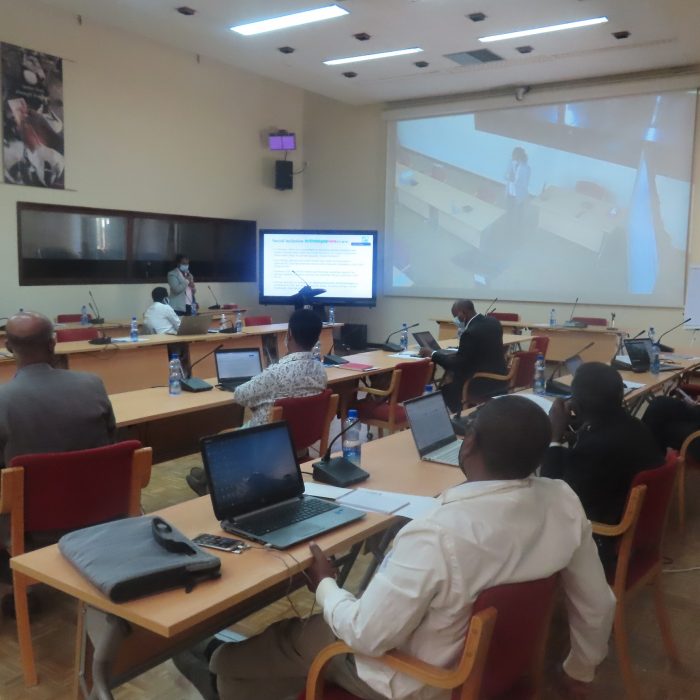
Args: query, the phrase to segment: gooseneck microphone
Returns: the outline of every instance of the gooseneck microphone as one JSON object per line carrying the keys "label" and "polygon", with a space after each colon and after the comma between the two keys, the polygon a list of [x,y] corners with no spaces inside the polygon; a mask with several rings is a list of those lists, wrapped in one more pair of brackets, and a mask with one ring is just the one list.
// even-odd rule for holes
{"label": "gooseneck microphone", "polygon": [[95,316],[90,322],[91,324],[98,325],[104,324],[104,319],[100,315],[98,306],[94,296],[90,290],[87,291],[91,300],[92,301],[88,303]]}
{"label": "gooseneck microphone", "polygon": [[487,315],[495,311],[495,306],[499,298],[495,298],[487,308],[484,313],[484,315]]}
{"label": "gooseneck microphone", "polygon": [[189,377],[181,379],[181,387],[184,391],[193,392],[200,392],[212,390],[213,386],[207,382],[192,376],[192,369],[198,364],[224,346],[223,342],[190,365]]}
{"label": "gooseneck microphone", "polygon": [[689,317],[677,324],[660,335],[656,342],[659,347],[659,350],[663,352],[673,352],[673,348],[669,346],[663,345],[660,343],[661,339],[669,333],[684,325],[693,319]]}
{"label": "gooseneck microphone", "polygon": [[[383,351],[396,353],[402,350],[401,346],[395,343],[390,343],[389,340],[391,337],[404,330],[403,325],[402,327],[390,333],[385,340],[384,343],[379,346]],[[416,323],[406,326],[406,330],[416,327],[420,325],[419,323]]]}
{"label": "gooseneck microphone", "polygon": [[215,302],[215,304],[208,307],[210,311],[211,310],[216,310],[221,309],[221,306],[219,302],[210,285],[206,285]]}
{"label": "gooseneck microphone", "polygon": [[369,479],[369,473],[343,457],[331,458],[332,447],[345,432],[360,422],[360,417],[342,429],[330,443],[322,459],[312,464],[314,480],[336,486],[345,487]]}

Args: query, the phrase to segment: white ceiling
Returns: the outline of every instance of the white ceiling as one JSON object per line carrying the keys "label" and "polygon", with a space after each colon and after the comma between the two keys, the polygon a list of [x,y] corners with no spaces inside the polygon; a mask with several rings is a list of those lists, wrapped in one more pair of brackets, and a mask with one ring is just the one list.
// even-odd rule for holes
{"label": "white ceiling", "polygon": [[[252,37],[242,37],[228,30],[231,25],[330,4],[324,0],[41,0],[46,4],[84,17],[84,21],[103,23],[346,102],[357,104],[401,100],[476,91],[510,85],[533,84],[700,63],[700,41],[696,40],[700,19],[700,0],[337,0],[350,14],[341,18]],[[477,42],[480,36],[598,16],[607,15],[611,22],[589,28],[487,44]],[[405,48],[420,45],[424,53],[352,65],[331,67],[322,65],[324,59]],[[444,57],[447,53],[488,48],[504,57],[503,61],[461,67]],[[188,19],[174,10],[183,3],[198,11]],[[479,11],[487,15],[485,22],[473,23],[465,15]],[[610,33],[623,30],[632,33],[628,39],[616,40]],[[526,56],[514,50],[525,43],[535,50]],[[360,31],[372,35],[369,41],[360,42],[352,36]],[[284,45],[296,48],[293,54],[285,55],[276,50]],[[431,64],[422,70],[413,64],[420,59]],[[357,77],[348,80],[342,73],[355,70]]]}

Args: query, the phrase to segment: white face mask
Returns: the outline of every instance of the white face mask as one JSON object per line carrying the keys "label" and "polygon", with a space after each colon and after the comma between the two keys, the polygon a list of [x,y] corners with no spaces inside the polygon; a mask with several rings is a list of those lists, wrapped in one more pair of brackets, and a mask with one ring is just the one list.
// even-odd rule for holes
{"label": "white face mask", "polygon": [[455,316],[453,318],[453,322],[458,328],[462,327],[463,323],[459,317]]}
{"label": "white face mask", "polygon": [[170,301],[168,297],[165,297],[162,301],[163,304],[165,305],[169,305]]}
{"label": "white face mask", "polygon": [[180,271],[184,273],[188,272],[189,268],[189,265],[184,265],[184,264],[179,266]]}

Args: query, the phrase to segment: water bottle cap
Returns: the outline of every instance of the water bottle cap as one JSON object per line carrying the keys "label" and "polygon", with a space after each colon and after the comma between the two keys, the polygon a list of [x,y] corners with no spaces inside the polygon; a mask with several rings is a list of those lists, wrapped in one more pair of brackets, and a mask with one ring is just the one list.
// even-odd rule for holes
{"label": "water bottle cap", "polygon": [[542,353],[538,353],[536,359],[538,360],[536,361],[543,360],[544,360],[544,354]]}
{"label": "water bottle cap", "polygon": [[358,417],[358,413],[357,409],[349,409],[348,412],[348,419],[353,420],[357,419]]}

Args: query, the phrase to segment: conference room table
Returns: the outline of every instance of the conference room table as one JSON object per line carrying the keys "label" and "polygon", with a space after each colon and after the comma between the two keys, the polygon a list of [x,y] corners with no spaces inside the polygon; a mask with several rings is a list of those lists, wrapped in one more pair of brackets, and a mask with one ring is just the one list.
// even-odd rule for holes
{"label": "conference room table", "polygon": [[[301,574],[312,562],[307,542],[283,551],[269,550],[257,545],[238,555],[215,552],[222,562],[222,578],[198,584],[190,594],[179,588],[125,603],[113,603],[69,564],[54,545],[12,558],[11,566],[15,573],[59,590],[76,599],[80,603],[75,660],[75,697],[87,696],[92,684],[102,689],[99,699],[112,698],[111,689],[195,643],[280,598],[305,584]],[[362,445],[362,466],[371,476],[361,487],[402,492],[420,496],[434,496],[464,481],[461,471],[453,467],[420,461],[409,432],[405,431]],[[394,516],[368,512],[363,519],[314,538],[327,555],[347,553],[345,574],[365,541],[404,521]],[[202,533],[225,535],[214,515],[209,497],[201,497],[156,512],[190,538]],[[32,648],[27,639],[20,642],[25,680],[29,685],[36,681]],[[90,665],[93,647],[108,657],[112,663]],[[301,466],[303,471],[311,469],[309,463]]]}
{"label": "conference room table", "polygon": [[[561,362],[578,353],[586,361],[597,361],[609,363],[616,353],[622,338],[629,336],[626,330],[615,328],[608,328],[601,326],[589,326],[582,328],[559,326],[551,327],[547,324],[528,324],[523,322],[501,321],[505,334],[515,333],[521,335],[521,343],[529,342],[529,336],[543,336],[550,339],[546,357],[548,362]],[[456,338],[456,328],[452,319],[441,319],[434,319],[438,326],[438,340]],[[593,343],[592,347],[582,350],[588,343]]]}
{"label": "conference room table", "polygon": [[[135,343],[125,338],[115,338],[115,342],[104,345],[95,345],[85,341],[57,343],[55,352],[58,366],[73,370],[91,372],[101,377],[108,393],[131,391],[160,385],[167,386],[169,354],[171,350],[177,350],[186,365],[192,366],[198,362],[198,372],[210,377],[216,374],[213,352],[220,344],[223,348],[251,348],[260,350],[264,367],[284,354],[284,341],[287,331],[287,323],[245,327],[241,333],[228,334],[215,332],[198,335],[181,336],[165,334],[143,335]],[[8,381],[14,376],[16,369],[14,358],[7,352],[0,355],[0,384]],[[333,343],[333,328],[343,324],[324,324],[320,338],[322,353],[330,353]]]}

